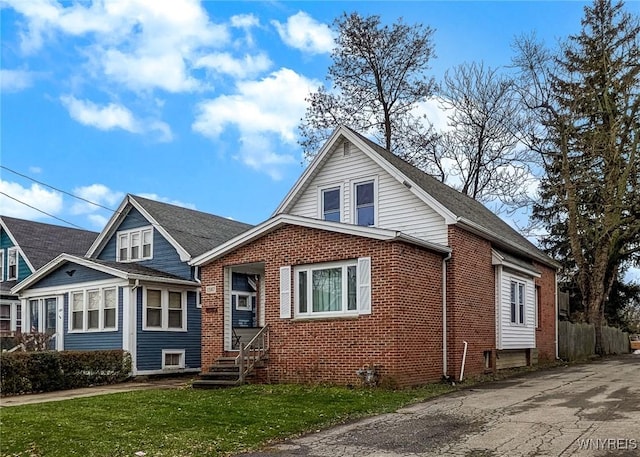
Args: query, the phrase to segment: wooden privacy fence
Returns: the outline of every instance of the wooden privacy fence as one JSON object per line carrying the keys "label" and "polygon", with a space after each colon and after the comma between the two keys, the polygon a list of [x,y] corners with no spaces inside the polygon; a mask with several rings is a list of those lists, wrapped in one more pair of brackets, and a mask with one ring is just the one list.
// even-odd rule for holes
{"label": "wooden privacy fence", "polygon": [[[558,347],[559,357],[564,360],[571,361],[585,359],[595,355],[595,330],[593,324],[573,323],[566,321],[558,321]],[[602,327],[602,343],[605,354],[620,354],[629,352],[629,335],[616,328],[608,327]]]}

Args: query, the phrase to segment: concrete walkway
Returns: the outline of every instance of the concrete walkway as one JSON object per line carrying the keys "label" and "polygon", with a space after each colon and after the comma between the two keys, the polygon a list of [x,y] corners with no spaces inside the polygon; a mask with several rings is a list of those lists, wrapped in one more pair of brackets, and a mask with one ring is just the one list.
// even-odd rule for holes
{"label": "concrete walkway", "polygon": [[20,395],[4,397],[0,398],[0,407],[7,407],[38,403],[57,401],[115,393],[156,388],[164,388],[168,389],[185,387],[189,385],[192,377],[179,376],[181,377],[171,377],[151,378],[143,380],[134,380],[118,384],[74,389],[44,393]]}
{"label": "concrete walkway", "polygon": [[640,356],[631,355],[580,365],[566,366],[528,374],[504,381],[484,384],[402,409],[396,412],[366,419],[284,442],[262,452],[246,453],[243,457],[391,457],[446,456],[472,457],[501,456],[640,456]]}

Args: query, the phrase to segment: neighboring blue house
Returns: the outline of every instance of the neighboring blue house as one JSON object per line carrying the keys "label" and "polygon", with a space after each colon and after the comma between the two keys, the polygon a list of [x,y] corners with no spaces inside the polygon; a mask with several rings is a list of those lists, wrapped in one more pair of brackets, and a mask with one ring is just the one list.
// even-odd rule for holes
{"label": "neighboring blue house", "polygon": [[23,311],[23,328],[38,326],[49,308],[56,308],[54,344],[57,350],[125,349],[131,353],[133,361],[133,375],[157,374],[172,371],[199,371],[201,363],[201,319],[199,270],[187,264],[191,259],[247,230],[252,226],[217,216],[132,195],[128,195],[84,256],[61,254],[11,291],[20,295]]}
{"label": "neighboring blue house", "polygon": [[[11,289],[63,252],[79,255],[84,255],[97,237],[99,233],[26,220],[5,216],[0,216],[0,336],[12,336],[25,330],[23,324],[21,303],[17,295],[11,293]],[[41,327],[36,329],[44,333],[52,325],[53,311],[49,323],[45,318],[38,323]]]}

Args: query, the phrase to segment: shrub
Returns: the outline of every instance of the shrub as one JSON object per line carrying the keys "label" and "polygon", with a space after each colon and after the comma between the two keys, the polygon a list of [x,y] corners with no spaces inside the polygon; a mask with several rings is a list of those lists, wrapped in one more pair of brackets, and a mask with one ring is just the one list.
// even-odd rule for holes
{"label": "shrub", "polygon": [[131,361],[130,354],[121,350],[107,350],[105,351],[60,351],[24,352],[4,353],[0,354],[0,394],[5,395],[33,392],[43,392],[106,384],[111,384],[123,381],[129,376],[131,369]]}

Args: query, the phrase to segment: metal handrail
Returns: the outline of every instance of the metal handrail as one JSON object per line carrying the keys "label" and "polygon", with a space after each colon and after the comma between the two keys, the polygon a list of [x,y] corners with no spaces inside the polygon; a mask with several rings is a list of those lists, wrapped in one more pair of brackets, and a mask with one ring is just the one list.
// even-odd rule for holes
{"label": "metal handrail", "polygon": [[[269,328],[267,324],[245,345],[244,343],[240,343],[239,353],[235,360],[235,364],[239,366],[239,383],[244,383],[245,376],[251,372],[256,363],[260,361],[267,352],[269,348]],[[256,344],[261,341],[260,345]]]}

